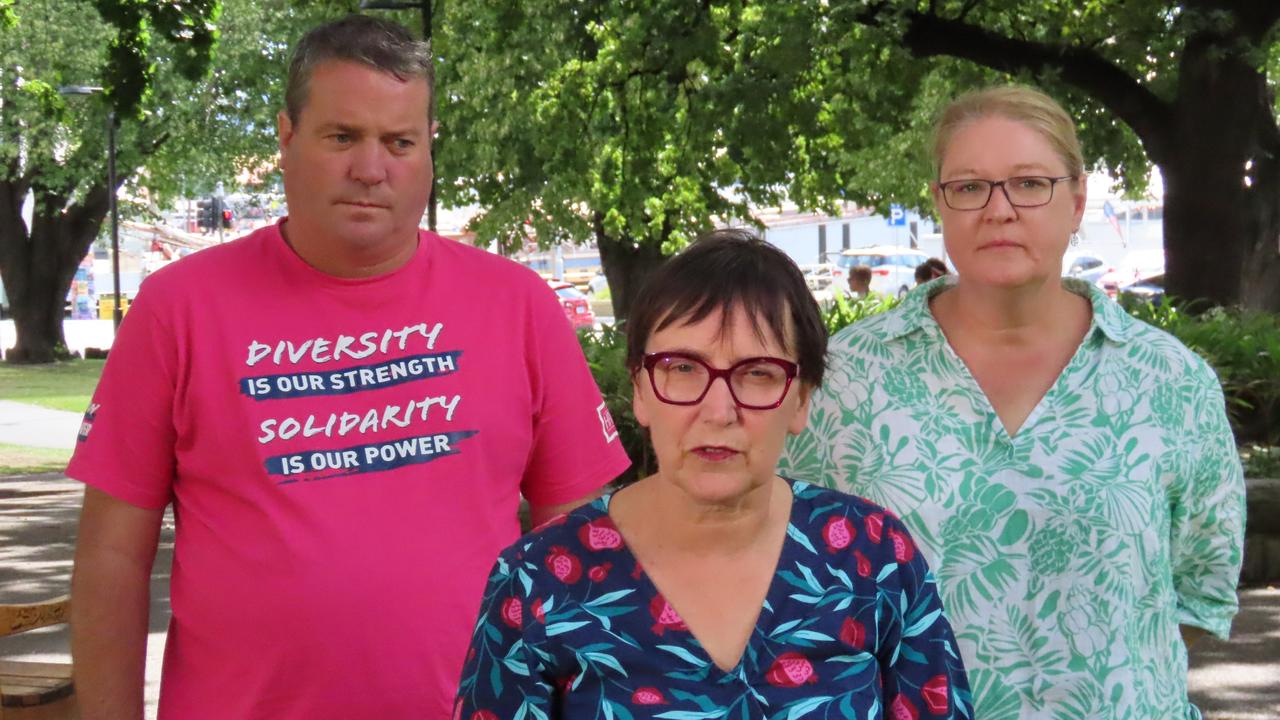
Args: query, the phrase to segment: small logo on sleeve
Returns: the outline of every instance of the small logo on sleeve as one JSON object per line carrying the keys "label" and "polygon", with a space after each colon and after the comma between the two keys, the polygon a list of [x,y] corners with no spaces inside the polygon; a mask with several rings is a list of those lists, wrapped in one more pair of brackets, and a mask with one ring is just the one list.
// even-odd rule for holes
{"label": "small logo on sleeve", "polygon": [[602,402],[596,409],[597,414],[599,419],[606,442],[612,442],[618,438],[618,432],[614,422],[609,411],[606,403]]}
{"label": "small logo on sleeve", "polygon": [[86,440],[92,428],[97,411],[100,409],[101,405],[97,403],[91,403],[84,415],[78,434],[77,441],[82,442]]}

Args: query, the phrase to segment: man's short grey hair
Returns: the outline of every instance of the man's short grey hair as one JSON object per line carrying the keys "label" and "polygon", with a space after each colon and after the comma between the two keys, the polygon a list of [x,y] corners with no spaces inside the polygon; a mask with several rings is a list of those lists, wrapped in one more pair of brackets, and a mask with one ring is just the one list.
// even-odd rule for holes
{"label": "man's short grey hair", "polygon": [[426,109],[430,123],[434,101],[434,67],[430,43],[417,40],[400,24],[364,15],[352,14],[317,27],[305,34],[295,46],[290,64],[285,95],[286,111],[291,123],[296,125],[308,99],[309,81],[316,67],[327,61],[345,61],[357,63],[390,74],[403,81],[418,78],[426,79],[430,99]]}

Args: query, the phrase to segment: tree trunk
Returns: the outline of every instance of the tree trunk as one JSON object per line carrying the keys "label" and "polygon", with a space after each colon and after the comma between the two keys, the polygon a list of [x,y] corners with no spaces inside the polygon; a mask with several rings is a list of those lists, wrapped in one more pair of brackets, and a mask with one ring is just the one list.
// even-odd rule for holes
{"label": "tree trunk", "polygon": [[6,350],[5,360],[12,363],[45,363],[69,358],[62,326],[66,297],[77,268],[98,233],[105,214],[105,186],[91,190],[84,203],[66,210],[65,198],[53,194],[37,195],[29,236],[18,213],[0,213],[0,269],[14,319],[17,338],[15,346]]}
{"label": "tree trunk", "polygon": [[1242,304],[1249,308],[1280,311],[1280,227],[1276,224],[1280,206],[1280,185],[1276,181],[1277,156],[1280,146],[1266,77],[1240,53],[1223,53],[1221,39],[1194,34],[1188,38],[1180,65],[1178,96],[1170,123],[1172,143],[1164,157],[1158,158],[1165,184],[1164,225],[1167,290],[1172,296],[1219,305]]}
{"label": "tree trunk", "polygon": [[665,261],[661,250],[661,243],[636,243],[627,238],[615,238],[607,234],[603,226],[602,215],[596,214],[593,223],[603,270],[609,285],[616,321],[620,323],[629,317],[636,296],[650,274]]}

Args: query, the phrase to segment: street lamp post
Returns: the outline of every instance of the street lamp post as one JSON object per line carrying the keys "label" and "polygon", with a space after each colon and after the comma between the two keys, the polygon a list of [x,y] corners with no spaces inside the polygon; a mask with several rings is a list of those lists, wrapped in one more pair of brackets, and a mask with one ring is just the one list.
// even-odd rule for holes
{"label": "street lamp post", "polygon": [[[116,140],[117,120],[114,109],[109,109],[108,114],[108,189],[111,242],[113,286],[113,336],[118,329],[122,319],[119,254],[118,217],[116,182]],[[59,88],[59,93],[63,95],[92,95],[104,92],[103,88],[94,86],[64,86]]]}
{"label": "street lamp post", "polygon": [[[394,0],[361,0],[360,9],[365,10],[391,10],[420,9],[422,16],[424,40],[431,42],[433,35],[433,0],[421,0],[417,2]],[[428,208],[428,228],[432,231],[437,230],[437,187],[434,158],[435,160],[434,146],[431,161],[432,177]],[[431,103],[435,102],[435,88],[432,88],[432,94]]]}

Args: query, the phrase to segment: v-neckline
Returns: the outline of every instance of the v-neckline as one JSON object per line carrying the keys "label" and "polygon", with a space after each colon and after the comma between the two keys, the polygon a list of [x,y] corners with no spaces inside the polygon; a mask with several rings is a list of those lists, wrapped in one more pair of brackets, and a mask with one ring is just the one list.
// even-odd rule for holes
{"label": "v-neckline", "polygon": [[1016,444],[1017,439],[1026,435],[1026,430],[1040,420],[1050,399],[1060,392],[1060,387],[1071,374],[1074,367],[1088,357],[1088,347],[1098,328],[1096,315],[1090,303],[1090,319],[1087,327],[1071,356],[1045,392],[1037,400],[1030,411],[1022,421],[1015,433],[1010,433],[999,413],[995,408],[989,396],[964,358],[958,353],[935,316],[926,303],[926,316],[931,327],[930,331],[937,333],[946,352],[960,367],[982,403],[994,427],[998,428],[1001,439],[1010,445]]}
{"label": "v-neckline", "polygon": [[739,676],[743,672],[744,664],[751,652],[758,634],[762,632],[761,623],[766,611],[773,615],[779,603],[778,593],[785,592],[780,583],[779,572],[782,567],[783,558],[787,555],[789,545],[793,543],[792,531],[798,503],[793,482],[784,478],[787,489],[791,494],[791,503],[783,536],[761,607],[754,621],[746,642],[735,664],[727,670],[716,662],[702,641],[684,619],[684,616],[655,582],[633,549],[625,534],[614,522],[608,511],[615,493],[603,495],[603,513],[621,537],[622,548],[635,564],[641,588],[651,590],[655,597],[660,597],[681,619],[692,645],[703,660],[723,678]]}

